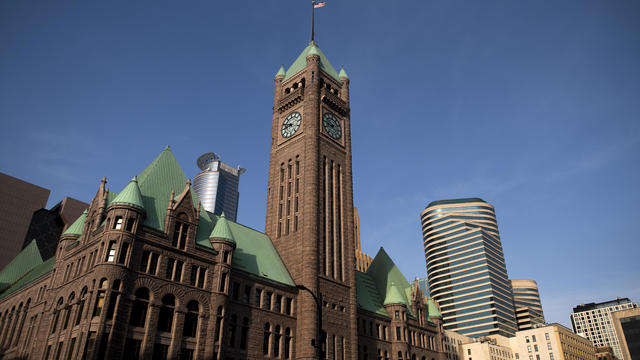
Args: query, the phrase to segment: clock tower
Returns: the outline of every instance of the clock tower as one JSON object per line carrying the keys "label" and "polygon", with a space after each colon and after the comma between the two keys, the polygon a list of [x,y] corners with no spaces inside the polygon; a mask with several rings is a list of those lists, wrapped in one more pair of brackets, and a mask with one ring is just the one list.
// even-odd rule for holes
{"label": "clock tower", "polygon": [[[311,41],[286,72],[282,66],[275,77],[275,83],[265,231],[271,238],[297,285],[302,285],[321,297],[322,309],[323,350],[327,358],[350,359],[357,357],[357,313],[353,240],[353,205],[349,97],[349,79],[343,69],[338,73],[314,41]],[[297,302],[296,359],[317,358],[311,341],[317,337],[318,313],[313,297],[305,291],[300,291]]]}

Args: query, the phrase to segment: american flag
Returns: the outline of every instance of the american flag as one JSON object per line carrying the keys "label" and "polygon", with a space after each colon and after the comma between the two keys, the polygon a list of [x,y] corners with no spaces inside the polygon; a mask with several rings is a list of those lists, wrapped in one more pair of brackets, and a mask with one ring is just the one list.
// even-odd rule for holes
{"label": "american flag", "polygon": [[316,2],[318,3],[314,3],[314,8],[318,8],[323,7],[326,5],[326,2]]}

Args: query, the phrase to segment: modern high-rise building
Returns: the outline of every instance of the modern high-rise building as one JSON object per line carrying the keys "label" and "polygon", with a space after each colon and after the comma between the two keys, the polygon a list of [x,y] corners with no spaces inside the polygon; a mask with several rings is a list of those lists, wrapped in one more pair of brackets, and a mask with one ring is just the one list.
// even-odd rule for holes
{"label": "modern high-rise building", "polygon": [[640,308],[635,308],[616,311],[611,313],[615,330],[620,346],[622,355],[624,359],[640,359]]}
{"label": "modern high-rise building", "polygon": [[544,316],[542,308],[537,284],[535,280],[521,279],[511,280],[516,318],[518,330],[524,330],[532,328],[536,325],[545,323]]}
{"label": "modern high-rise building", "polygon": [[446,330],[453,330],[461,334],[474,337],[495,334],[511,336],[517,331],[511,286],[508,279],[501,242],[493,206],[479,198],[432,201],[421,214],[421,218],[429,288],[431,297],[439,304]]}
{"label": "modern high-rise building", "polygon": [[618,359],[624,359],[621,349],[619,340],[614,327],[614,322],[611,315],[612,312],[621,310],[638,308],[638,304],[633,302],[627,298],[616,298],[618,299],[597,303],[592,303],[579,305],[573,308],[573,312],[570,316],[574,332],[585,337],[593,342],[596,347],[610,346]]}
{"label": "modern high-rise building", "polygon": [[0,173],[0,211],[0,269],[4,268],[21,250],[30,225],[31,219],[34,212],[45,207],[51,190],[24,181],[2,173]]}
{"label": "modern high-rise building", "polygon": [[219,156],[211,152],[201,155],[196,162],[202,171],[194,177],[194,182],[193,187],[205,210],[214,214],[221,215],[224,211],[226,218],[236,222],[239,197],[239,177],[247,170],[239,167],[234,168],[224,163],[220,160]]}
{"label": "modern high-rise building", "polygon": [[370,255],[363,252],[361,247],[360,230],[360,220],[358,214],[357,208],[355,207],[353,208],[354,220],[354,244],[356,269],[356,271],[366,272],[368,268],[371,264],[373,260]]}

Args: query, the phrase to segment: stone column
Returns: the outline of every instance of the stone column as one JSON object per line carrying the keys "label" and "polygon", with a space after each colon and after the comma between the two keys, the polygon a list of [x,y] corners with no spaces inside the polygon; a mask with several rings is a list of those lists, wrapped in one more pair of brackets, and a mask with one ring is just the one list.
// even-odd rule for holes
{"label": "stone column", "polygon": [[156,332],[159,315],[160,305],[155,303],[151,303],[148,310],[147,319],[145,329],[145,333],[144,338],[142,344],[142,352],[141,357],[145,359],[151,359],[153,355],[154,340]]}

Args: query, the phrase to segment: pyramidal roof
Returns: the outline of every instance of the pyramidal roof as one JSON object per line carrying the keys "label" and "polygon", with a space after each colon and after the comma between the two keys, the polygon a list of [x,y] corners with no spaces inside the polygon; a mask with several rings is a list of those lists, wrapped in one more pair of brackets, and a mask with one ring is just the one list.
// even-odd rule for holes
{"label": "pyramidal roof", "polygon": [[81,215],[64,231],[62,235],[75,235],[79,236],[82,234],[85,222],[88,214],[88,210],[86,208]]}
{"label": "pyramidal roof", "polygon": [[320,68],[333,78],[339,82],[340,82],[340,78],[338,73],[314,41],[311,41],[308,45],[297,58],[294,62],[287,70],[283,81],[290,78],[302,70],[306,67],[306,56],[314,54],[320,56]]}
{"label": "pyramidal roof", "polygon": [[215,238],[224,239],[229,241],[235,244],[235,240],[231,231],[227,220],[223,212],[212,231],[209,238]]}
{"label": "pyramidal roof", "polygon": [[407,301],[406,300],[402,294],[401,291],[395,283],[392,283],[390,288],[386,295],[384,302],[384,305],[395,304],[403,304]]}
{"label": "pyramidal roof", "polygon": [[440,312],[437,306],[434,301],[430,296],[427,301],[427,313],[428,318],[435,317],[442,317]]}
{"label": "pyramidal roof", "polygon": [[[383,304],[388,304],[388,301],[393,301],[393,303],[400,303],[406,305],[408,314],[413,317],[409,299],[411,299],[411,285],[397,267],[393,261],[382,247],[381,247],[368,269],[367,274],[373,279],[377,291],[382,299],[385,299]],[[391,289],[395,287],[397,289]]]}
{"label": "pyramidal roof", "polygon": [[349,79],[349,78],[346,72],[342,66],[341,69],[339,73],[339,78],[342,79]]}
{"label": "pyramidal roof", "polygon": [[144,206],[139,186],[138,187],[137,177],[134,177],[129,183],[113,200],[110,205],[116,204],[120,204],[129,205],[139,209],[144,210]]}

